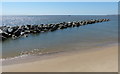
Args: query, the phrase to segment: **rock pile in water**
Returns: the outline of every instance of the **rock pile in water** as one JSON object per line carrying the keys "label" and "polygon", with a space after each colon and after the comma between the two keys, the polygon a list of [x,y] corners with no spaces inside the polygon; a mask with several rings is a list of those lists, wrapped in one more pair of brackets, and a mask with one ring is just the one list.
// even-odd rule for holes
{"label": "rock pile in water", "polygon": [[23,36],[27,37],[29,35],[27,34],[32,34],[33,33],[34,34],[43,32],[54,31],[59,29],[63,29],[71,27],[77,27],[89,24],[91,24],[103,22],[109,21],[109,19],[100,19],[96,20],[92,19],[91,20],[87,20],[74,22],[65,22],[54,24],[47,24],[33,25],[29,25],[15,26],[1,26],[0,29],[0,38],[3,40],[5,40],[9,38],[15,39],[20,37]]}

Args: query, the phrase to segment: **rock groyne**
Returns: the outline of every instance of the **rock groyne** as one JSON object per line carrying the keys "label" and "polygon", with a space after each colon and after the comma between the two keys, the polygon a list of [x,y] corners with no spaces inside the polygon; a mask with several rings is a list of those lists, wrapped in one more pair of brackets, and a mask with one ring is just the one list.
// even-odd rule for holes
{"label": "rock groyne", "polygon": [[0,29],[0,38],[3,40],[5,40],[9,38],[15,39],[23,36],[27,37],[29,34],[34,34],[38,33],[52,31],[50,32],[55,31],[59,29],[63,29],[73,27],[77,27],[89,24],[100,23],[105,22],[110,20],[108,19],[101,19],[95,20],[97,19],[92,19],[90,20],[77,21],[71,22],[65,22],[54,24],[47,24],[33,25],[29,25],[15,26],[1,26]]}

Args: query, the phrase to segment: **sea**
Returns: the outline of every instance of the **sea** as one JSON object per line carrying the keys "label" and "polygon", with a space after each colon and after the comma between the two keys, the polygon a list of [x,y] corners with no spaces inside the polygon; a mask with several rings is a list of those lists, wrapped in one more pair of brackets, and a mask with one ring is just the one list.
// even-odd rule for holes
{"label": "sea", "polygon": [[88,50],[97,46],[103,46],[109,44],[113,44],[118,42],[118,16],[116,15],[4,15],[0,20],[2,23],[0,26],[5,25],[10,26],[23,25],[32,24],[30,25],[51,24],[63,22],[67,22],[78,21],[94,19],[110,19],[110,21],[106,22],[91,24],[83,26],[78,27],[70,28],[59,30],[57,30],[53,32],[48,32],[36,34],[31,34],[27,37],[21,37],[17,39],[13,40],[14,39],[8,39],[0,42],[0,44],[2,47],[2,54],[1,59],[8,59],[23,56],[24,58],[24,54],[26,56],[32,55],[32,56],[36,55],[38,56],[55,53],[73,51],[84,50]]}

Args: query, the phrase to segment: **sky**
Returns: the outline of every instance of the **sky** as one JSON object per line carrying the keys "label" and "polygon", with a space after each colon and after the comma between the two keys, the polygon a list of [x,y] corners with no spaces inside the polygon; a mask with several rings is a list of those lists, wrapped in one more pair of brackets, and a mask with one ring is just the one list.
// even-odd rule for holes
{"label": "sky", "polygon": [[119,2],[120,0],[0,0],[3,2]]}
{"label": "sky", "polygon": [[118,3],[116,2],[3,2],[2,5],[2,12],[0,12],[0,14],[2,13],[4,15],[110,15],[117,14],[118,12]]}

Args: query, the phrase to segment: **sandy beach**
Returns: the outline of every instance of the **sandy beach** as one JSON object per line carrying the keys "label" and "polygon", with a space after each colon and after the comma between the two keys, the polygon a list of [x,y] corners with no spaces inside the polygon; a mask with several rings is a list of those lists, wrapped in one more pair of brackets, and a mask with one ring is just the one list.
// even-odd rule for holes
{"label": "sandy beach", "polygon": [[11,65],[3,66],[2,70],[4,71],[2,72],[118,72],[118,46],[116,45],[108,45],[110,46],[106,46],[92,49],[84,51],[74,52],[64,54],[60,55],[62,54],[55,55],[51,57],[48,59],[41,60],[33,62],[23,63],[19,64],[15,64]]}
{"label": "sandy beach", "polygon": [[1,50],[2,56],[1,54],[0,60],[1,64],[0,66],[0,70],[3,72],[118,72],[118,20],[118,2],[68,2],[70,1],[62,2],[31,2],[27,1],[29,2],[4,2],[2,3],[2,7],[3,11],[1,12],[0,13],[5,12],[1,15],[0,22],[1,20],[0,29],[0,35],[1,41],[0,39]]}

